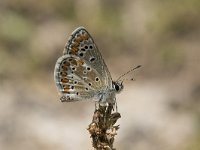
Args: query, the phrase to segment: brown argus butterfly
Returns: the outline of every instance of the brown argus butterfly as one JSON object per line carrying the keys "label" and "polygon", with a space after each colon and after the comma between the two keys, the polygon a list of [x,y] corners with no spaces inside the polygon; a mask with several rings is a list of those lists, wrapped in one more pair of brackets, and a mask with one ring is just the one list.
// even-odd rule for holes
{"label": "brown argus butterfly", "polygon": [[85,100],[94,100],[100,103],[115,103],[115,94],[120,92],[123,88],[122,80],[117,80],[115,83],[112,79],[109,71],[97,47],[89,33],[88,33],[84,27],[79,27],[73,32],[68,41],[64,49],[63,55],[57,61],[55,66],[54,75],[55,82],[58,90],[61,94],[60,100],[63,102],[71,102]]}

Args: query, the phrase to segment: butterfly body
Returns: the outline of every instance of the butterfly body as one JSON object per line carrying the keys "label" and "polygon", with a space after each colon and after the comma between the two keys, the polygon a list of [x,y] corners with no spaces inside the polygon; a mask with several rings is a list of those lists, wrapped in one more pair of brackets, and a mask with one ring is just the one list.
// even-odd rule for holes
{"label": "butterfly body", "polygon": [[54,72],[54,77],[58,91],[61,93],[61,101],[71,102],[75,101],[88,100],[92,99],[101,103],[115,103],[115,94],[122,90],[123,87],[122,82],[119,81],[113,82],[109,71],[97,47],[89,33],[83,27],[79,27],[73,32],[68,41],[66,45],[62,56],[57,60]]}

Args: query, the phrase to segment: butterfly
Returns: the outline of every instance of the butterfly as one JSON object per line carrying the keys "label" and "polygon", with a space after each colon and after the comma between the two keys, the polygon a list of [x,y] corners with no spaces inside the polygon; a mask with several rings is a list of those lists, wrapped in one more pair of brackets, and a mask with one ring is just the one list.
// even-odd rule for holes
{"label": "butterfly", "polygon": [[72,102],[86,100],[93,100],[98,102],[102,104],[109,103],[115,103],[115,94],[121,92],[123,88],[123,81],[121,80],[113,81],[110,73],[99,50],[98,49],[92,37],[84,27],[79,27],[73,31],[64,49],[63,55],[57,61],[55,67],[54,74],[54,78],[57,88],[61,95],[60,101],[65,102]]}

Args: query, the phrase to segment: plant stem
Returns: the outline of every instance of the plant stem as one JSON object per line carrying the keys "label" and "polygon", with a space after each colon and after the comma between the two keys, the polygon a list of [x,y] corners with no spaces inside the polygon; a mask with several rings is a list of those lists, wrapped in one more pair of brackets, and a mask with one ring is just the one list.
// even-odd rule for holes
{"label": "plant stem", "polygon": [[92,123],[90,123],[88,130],[91,135],[93,148],[94,147],[97,150],[116,150],[113,146],[114,140],[114,136],[117,135],[117,130],[119,129],[119,125],[114,126],[114,125],[121,116],[120,113],[116,112],[112,113],[112,112],[114,108],[114,104],[108,104],[108,106],[101,106],[99,103],[99,107],[95,109],[92,121]]}

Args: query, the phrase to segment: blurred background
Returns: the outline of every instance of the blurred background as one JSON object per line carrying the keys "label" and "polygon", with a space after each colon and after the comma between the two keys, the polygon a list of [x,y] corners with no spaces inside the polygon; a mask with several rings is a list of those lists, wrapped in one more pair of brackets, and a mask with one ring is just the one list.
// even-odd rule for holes
{"label": "blurred background", "polygon": [[133,77],[137,80],[133,82],[125,82],[125,89],[121,94],[117,95],[118,109],[122,116],[117,123],[121,126],[115,141],[115,147],[120,150],[200,150],[200,71],[199,67],[200,61],[200,0],[170,0],[166,1],[152,0],[98,0],[94,1],[84,0],[79,1],[73,0],[41,0],[0,0],[0,7],[0,130],[0,149],[5,150],[36,150],[85,150],[92,149],[91,140],[86,129],[91,121],[94,110],[94,102],[61,103],[54,82],[53,75],[56,59],[62,55],[65,43],[73,30],[80,26],[84,26],[93,37],[114,79],[138,64],[144,66],[127,77]]}

